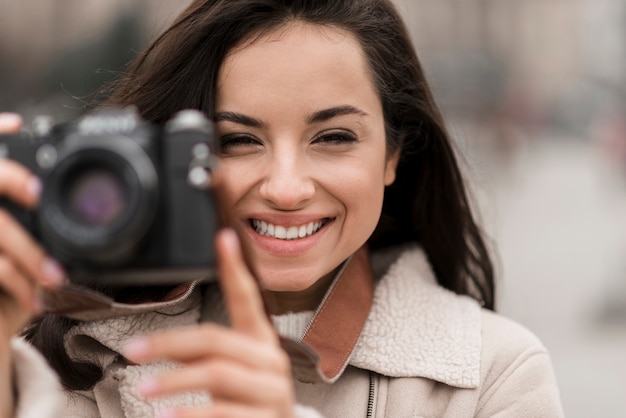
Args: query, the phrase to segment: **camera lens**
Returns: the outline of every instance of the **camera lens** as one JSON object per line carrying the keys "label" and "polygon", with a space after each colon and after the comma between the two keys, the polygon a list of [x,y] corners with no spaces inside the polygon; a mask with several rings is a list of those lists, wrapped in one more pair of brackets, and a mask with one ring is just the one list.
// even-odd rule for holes
{"label": "camera lens", "polygon": [[67,188],[66,205],[69,215],[80,223],[94,226],[109,225],[121,216],[128,204],[128,191],[119,176],[105,169],[90,169],[76,173],[72,176]]}
{"label": "camera lens", "polygon": [[59,155],[58,162],[47,174],[42,195],[39,222],[42,239],[49,247],[54,248],[56,257],[65,262],[93,266],[119,266],[132,259],[142,245],[156,218],[159,199],[158,174],[152,160],[136,140],[123,136],[76,136],[67,137]]}

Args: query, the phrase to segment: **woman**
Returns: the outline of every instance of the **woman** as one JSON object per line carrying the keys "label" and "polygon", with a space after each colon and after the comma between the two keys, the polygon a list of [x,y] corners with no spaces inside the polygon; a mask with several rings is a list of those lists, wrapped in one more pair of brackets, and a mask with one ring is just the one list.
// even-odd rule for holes
{"label": "woman", "polygon": [[[26,338],[44,354],[64,385],[64,416],[260,417],[351,416],[561,416],[562,412],[548,354],[539,341],[525,329],[493,313],[494,303],[493,272],[483,238],[474,220],[450,140],[403,25],[390,2],[383,0],[196,0],[112,88],[108,105],[135,105],[146,119],[161,124],[182,108],[201,109],[214,120],[218,140],[220,205],[225,229],[216,240],[224,305],[217,289],[209,306],[210,323],[199,324],[199,297],[193,285],[146,294],[110,294],[121,302],[116,309],[65,318],[47,313],[29,328]],[[2,286],[26,313],[36,312],[36,286],[57,287],[64,272],[4,214],[0,253]],[[2,160],[0,182],[4,195],[26,205],[35,205],[40,185],[23,168]],[[24,382],[22,356],[32,354],[22,341],[14,340],[13,357],[5,353],[3,361],[16,364],[17,404],[5,393],[4,409],[23,417],[24,400],[37,391]],[[285,337],[301,341],[320,358],[315,368],[309,364],[306,350],[278,335],[273,326]],[[254,277],[271,297],[268,320]],[[7,313],[19,310],[9,301],[2,306]],[[5,334],[12,335],[22,322],[14,322]],[[6,365],[2,377],[8,382],[12,374]]]}

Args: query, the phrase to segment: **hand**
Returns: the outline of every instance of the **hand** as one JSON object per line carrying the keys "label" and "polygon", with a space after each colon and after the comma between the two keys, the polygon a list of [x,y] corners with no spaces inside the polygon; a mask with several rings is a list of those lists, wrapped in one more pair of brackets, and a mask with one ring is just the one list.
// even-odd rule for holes
{"label": "hand", "polygon": [[145,397],[158,397],[183,392],[203,390],[211,393],[213,404],[203,409],[191,409],[163,412],[162,417],[255,417],[292,417],[295,399],[288,356],[280,347],[278,337],[265,313],[260,293],[255,281],[244,262],[237,237],[231,229],[219,232],[216,243],[219,264],[220,282],[233,328],[226,328],[213,324],[204,324],[135,340],[127,346],[126,355],[130,360],[138,363],[151,362],[162,358],[182,363],[183,367],[177,371],[143,382],[138,389]]}
{"label": "hand", "polygon": [[[32,314],[36,313],[42,308],[37,296],[38,286],[54,288],[62,282],[64,274],[58,263],[48,258],[43,250],[19,224],[5,211],[0,208],[0,389],[0,416],[12,416],[13,404],[10,340],[26,323]],[[0,158],[0,198],[7,198],[26,207],[34,207],[37,203],[41,187],[39,180],[25,168],[16,162]],[[21,127],[22,121],[18,115],[7,113],[0,113],[0,134],[17,133]]]}

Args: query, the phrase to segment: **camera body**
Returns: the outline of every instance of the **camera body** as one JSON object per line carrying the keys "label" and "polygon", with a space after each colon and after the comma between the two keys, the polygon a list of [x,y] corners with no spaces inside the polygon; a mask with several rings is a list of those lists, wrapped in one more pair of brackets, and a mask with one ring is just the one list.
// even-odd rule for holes
{"label": "camera body", "polygon": [[52,126],[31,137],[24,134],[0,136],[0,156],[18,161],[39,176],[44,184],[39,206],[34,210],[26,210],[3,199],[0,205],[9,211],[66,269],[71,282],[82,284],[124,285],[173,284],[195,279],[212,278],[215,264],[213,242],[219,223],[214,198],[209,190],[211,170],[215,168],[215,159],[212,154],[214,143],[212,123],[198,111],[188,110],[178,113],[161,128],[141,120],[134,108],[110,108],[97,111],[67,124]]}

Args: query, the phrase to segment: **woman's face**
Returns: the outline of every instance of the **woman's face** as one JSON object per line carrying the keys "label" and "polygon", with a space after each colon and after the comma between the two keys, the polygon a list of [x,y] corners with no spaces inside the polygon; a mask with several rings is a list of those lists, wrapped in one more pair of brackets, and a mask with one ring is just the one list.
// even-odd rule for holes
{"label": "woman's face", "polygon": [[322,283],[348,257],[364,244],[376,227],[382,208],[384,186],[394,182],[397,157],[387,158],[382,107],[359,43],[350,33],[335,28],[299,23],[292,23],[267,34],[232,51],[225,60],[218,76],[215,119],[220,157],[223,192],[221,201],[225,222],[237,230],[252,270],[266,289],[277,292],[304,293]]}

